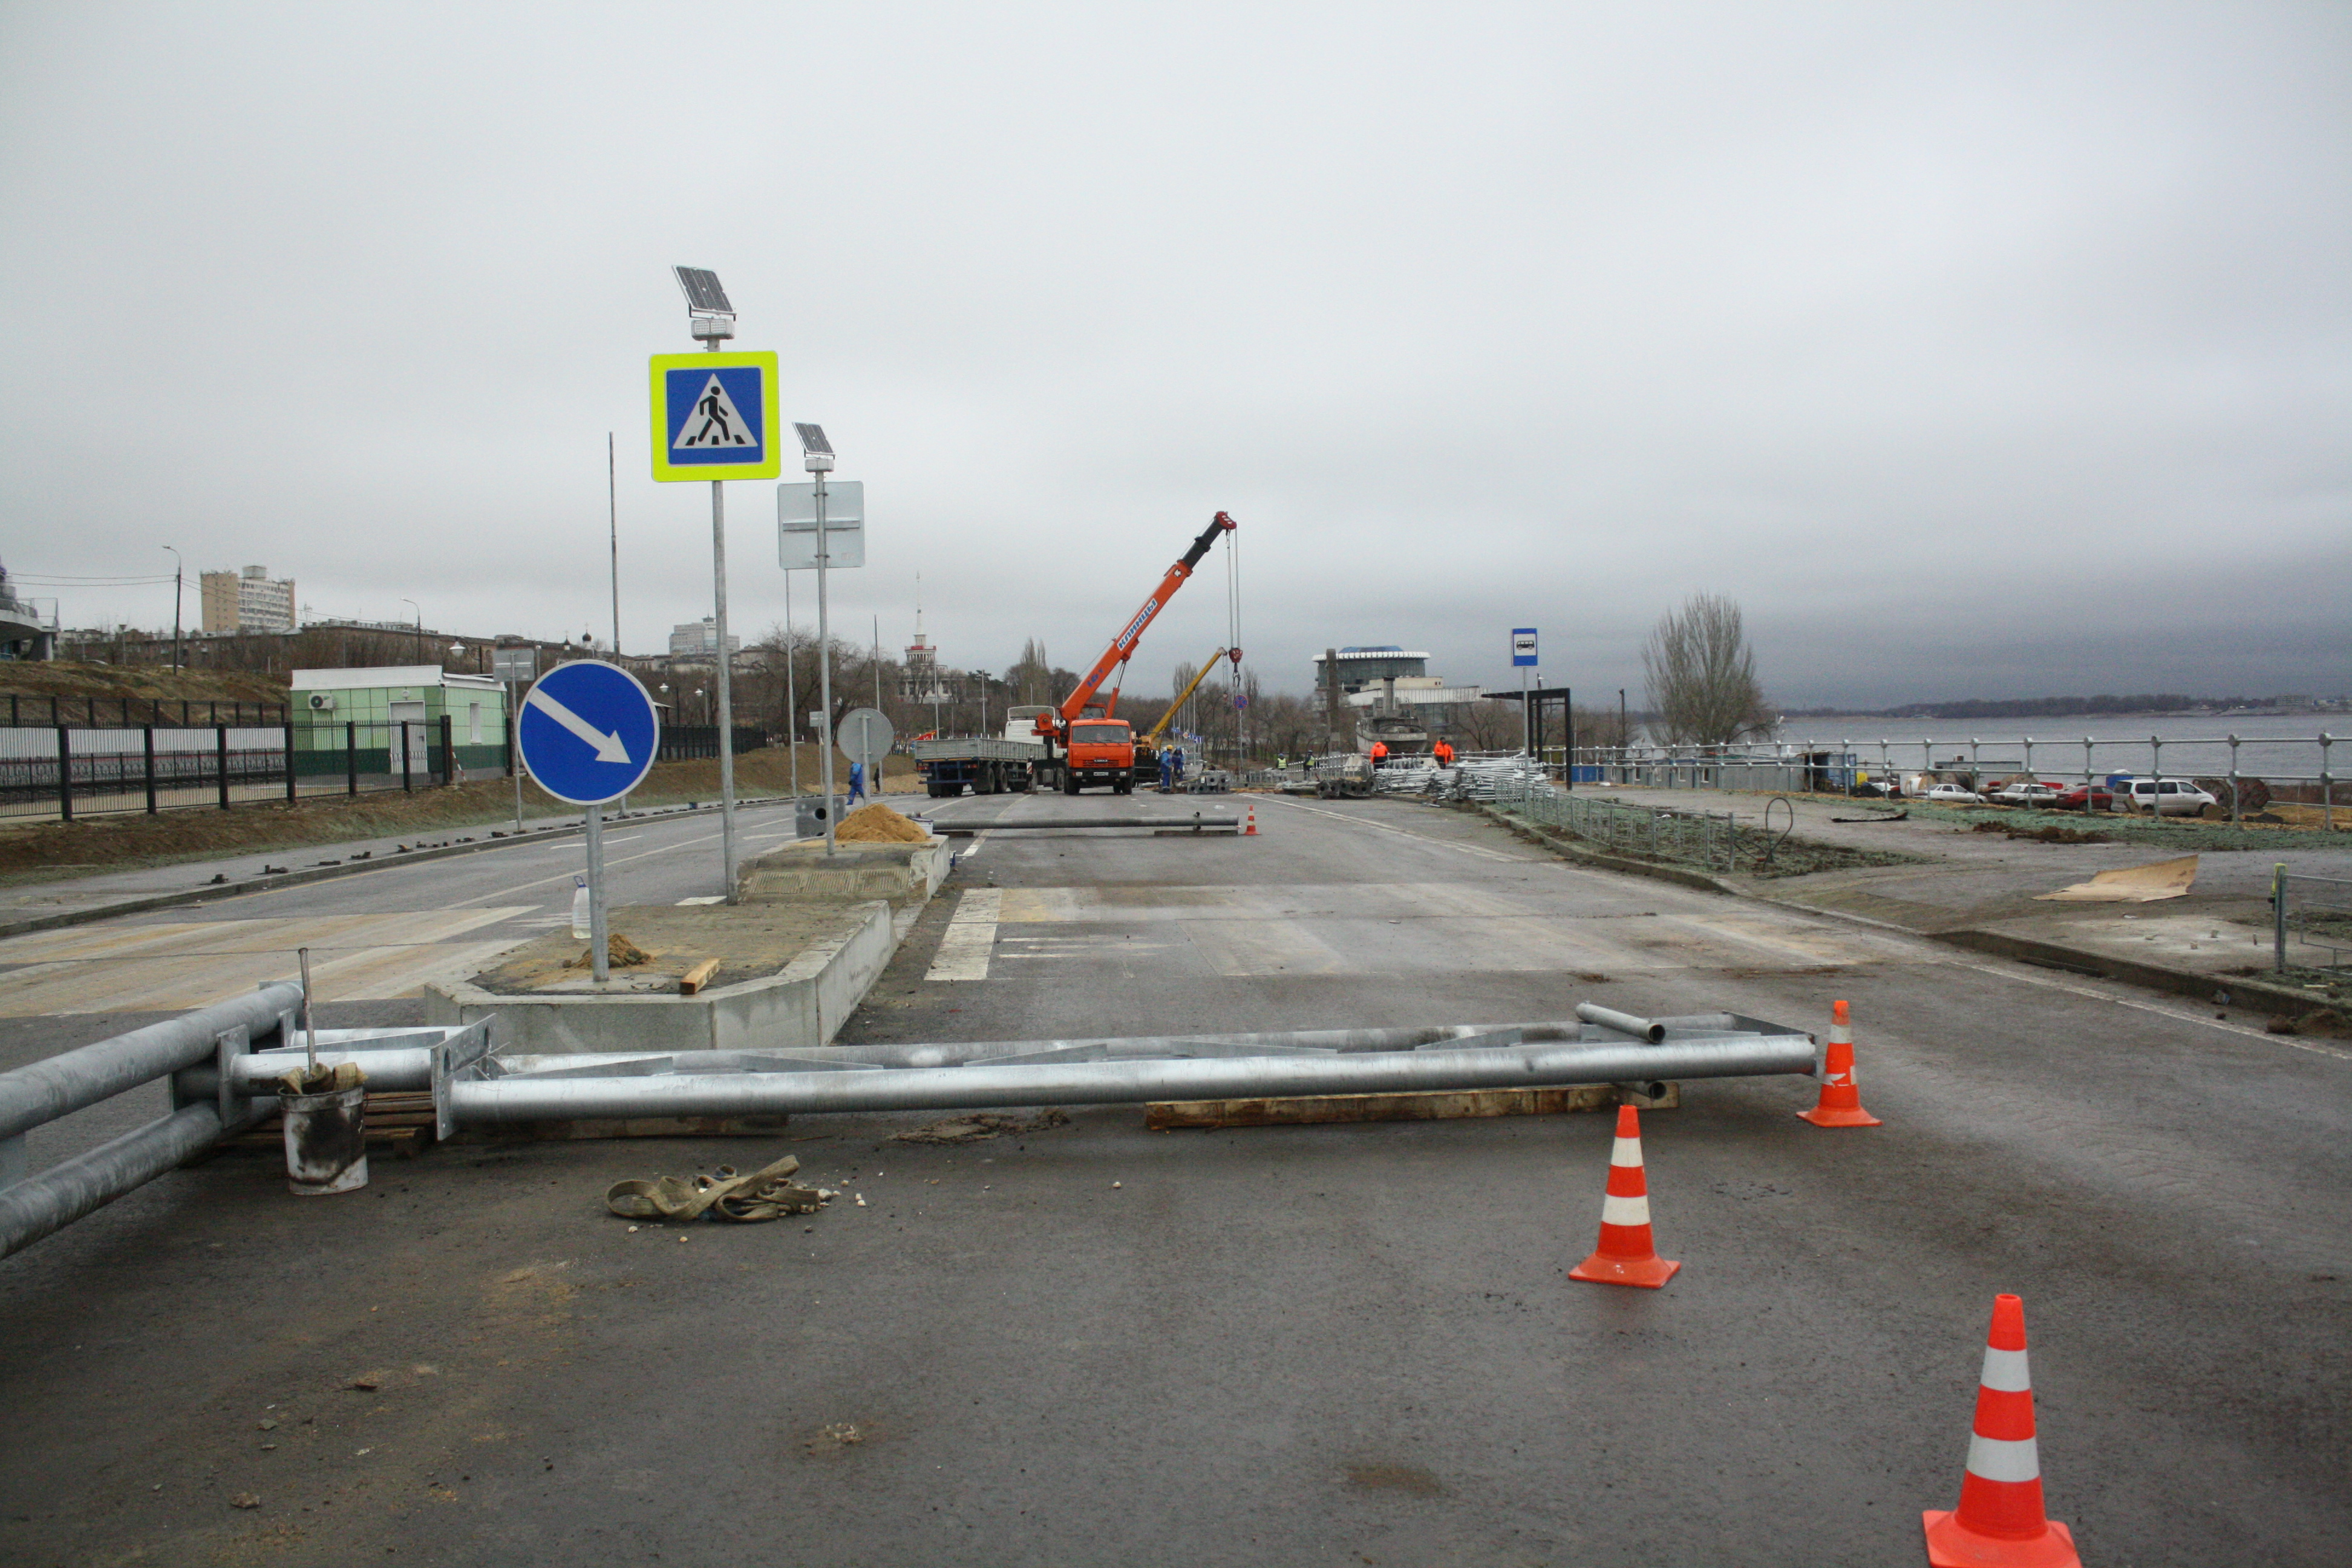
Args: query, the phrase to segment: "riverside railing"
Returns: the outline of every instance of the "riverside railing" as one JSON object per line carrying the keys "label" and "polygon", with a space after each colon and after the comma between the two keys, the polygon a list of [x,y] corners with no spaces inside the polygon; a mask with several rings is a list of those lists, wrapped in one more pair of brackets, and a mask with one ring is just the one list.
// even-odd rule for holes
{"label": "riverside railing", "polygon": [[2198,735],[1935,740],[1801,739],[1708,747],[1661,745],[1550,751],[1573,764],[1575,780],[1648,787],[1847,793],[1865,782],[1894,784],[1910,773],[1979,786],[2011,778],[2042,779],[2104,792],[2113,781],[2132,776],[2208,780],[2233,824],[2273,803],[2317,806],[2320,826],[2336,827],[2336,806],[2352,805],[2344,773],[2333,766],[2333,745],[2347,739],[2322,731],[2308,736]]}

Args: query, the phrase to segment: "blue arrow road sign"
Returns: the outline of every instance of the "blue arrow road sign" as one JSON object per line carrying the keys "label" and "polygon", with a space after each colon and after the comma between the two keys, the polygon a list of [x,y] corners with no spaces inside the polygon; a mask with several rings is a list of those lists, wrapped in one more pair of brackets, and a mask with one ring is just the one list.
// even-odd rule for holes
{"label": "blue arrow road sign", "polygon": [[614,665],[584,659],[563,664],[541,676],[523,701],[517,727],[521,762],[533,780],[551,796],[576,805],[602,804],[619,798],[641,782],[656,756],[660,720],[652,698],[632,675]]}

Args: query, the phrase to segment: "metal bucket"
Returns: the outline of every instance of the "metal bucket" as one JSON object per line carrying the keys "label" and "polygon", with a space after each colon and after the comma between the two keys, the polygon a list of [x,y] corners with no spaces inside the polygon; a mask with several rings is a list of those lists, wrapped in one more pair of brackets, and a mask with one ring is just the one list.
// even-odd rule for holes
{"label": "metal bucket", "polygon": [[365,1085],[310,1095],[280,1093],[289,1192],[297,1195],[324,1195],[357,1190],[368,1184],[364,1127]]}

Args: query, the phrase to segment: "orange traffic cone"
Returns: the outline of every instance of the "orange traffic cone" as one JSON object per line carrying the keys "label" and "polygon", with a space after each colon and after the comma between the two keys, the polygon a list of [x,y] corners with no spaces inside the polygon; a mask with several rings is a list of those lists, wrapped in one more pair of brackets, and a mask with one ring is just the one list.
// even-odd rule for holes
{"label": "orange traffic cone", "polygon": [[2081,1568],[2068,1526],[2045,1518],[2021,1300],[2013,1294],[1996,1295],[1959,1503],[1956,1511],[1924,1510],[1923,1523],[1930,1568]]}
{"label": "orange traffic cone", "polygon": [[1569,1272],[1570,1279],[1655,1289],[1661,1287],[1681,1268],[1679,1262],[1661,1259],[1654,1251],[1647,1199],[1637,1110],[1630,1105],[1620,1108],[1596,1251]]}
{"label": "orange traffic cone", "polygon": [[1871,1115],[1861,1106],[1853,1068],[1853,1058],[1848,1002],[1835,1001],[1827,1049],[1825,1070],[1818,1103],[1813,1109],[1797,1113],[1803,1119],[1822,1127],[1864,1127],[1883,1125],[1882,1120]]}
{"label": "orange traffic cone", "polygon": [[1255,821],[1254,802],[1246,804],[1246,818],[1243,836],[1257,836],[1258,830]]}

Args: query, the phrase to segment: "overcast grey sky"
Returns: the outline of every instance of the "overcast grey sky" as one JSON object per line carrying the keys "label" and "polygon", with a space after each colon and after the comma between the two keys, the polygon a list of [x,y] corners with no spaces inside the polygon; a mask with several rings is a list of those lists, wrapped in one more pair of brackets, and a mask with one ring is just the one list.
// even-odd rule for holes
{"label": "overcast grey sky", "polygon": [[[738,346],[781,353],[786,417],[821,421],[869,499],[869,566],[837,578],[837,628],[905,643],[921,571],[926,626],[949,663],[1002,669],[1032,635],[1082,668],[1214,510],[1240,519],[1244,646],[1270,687],[1303,691],[1326,644],[1403,642],[1454,679],[1509,686],[1507,628],[1543,627],[1546,679],[1614,695],[1658,614],[1701,588],[1740,600],[1771,692],[1790,705],[2164,688],[2212,694],[2352,689],[2352,8],[2342,5],[6,5],[0,17],[0,560],[21,573],[110,573],[266,563],[320,616],[405,617],[470,635],[606,629],[605,432],[618,432],[624,648],[643,652],[709,607],[709,487],[650,479],[645,356],[692,348],[671,264],[715,268],[742,314]],[[754,637],[783,612],[769,485],[729,486],[733,619]],[[1137,687],[1223,641],[1222,566],[1217,557],[1146,638]],[[65,595],[68,624],[167,622],[169,590]]]}

